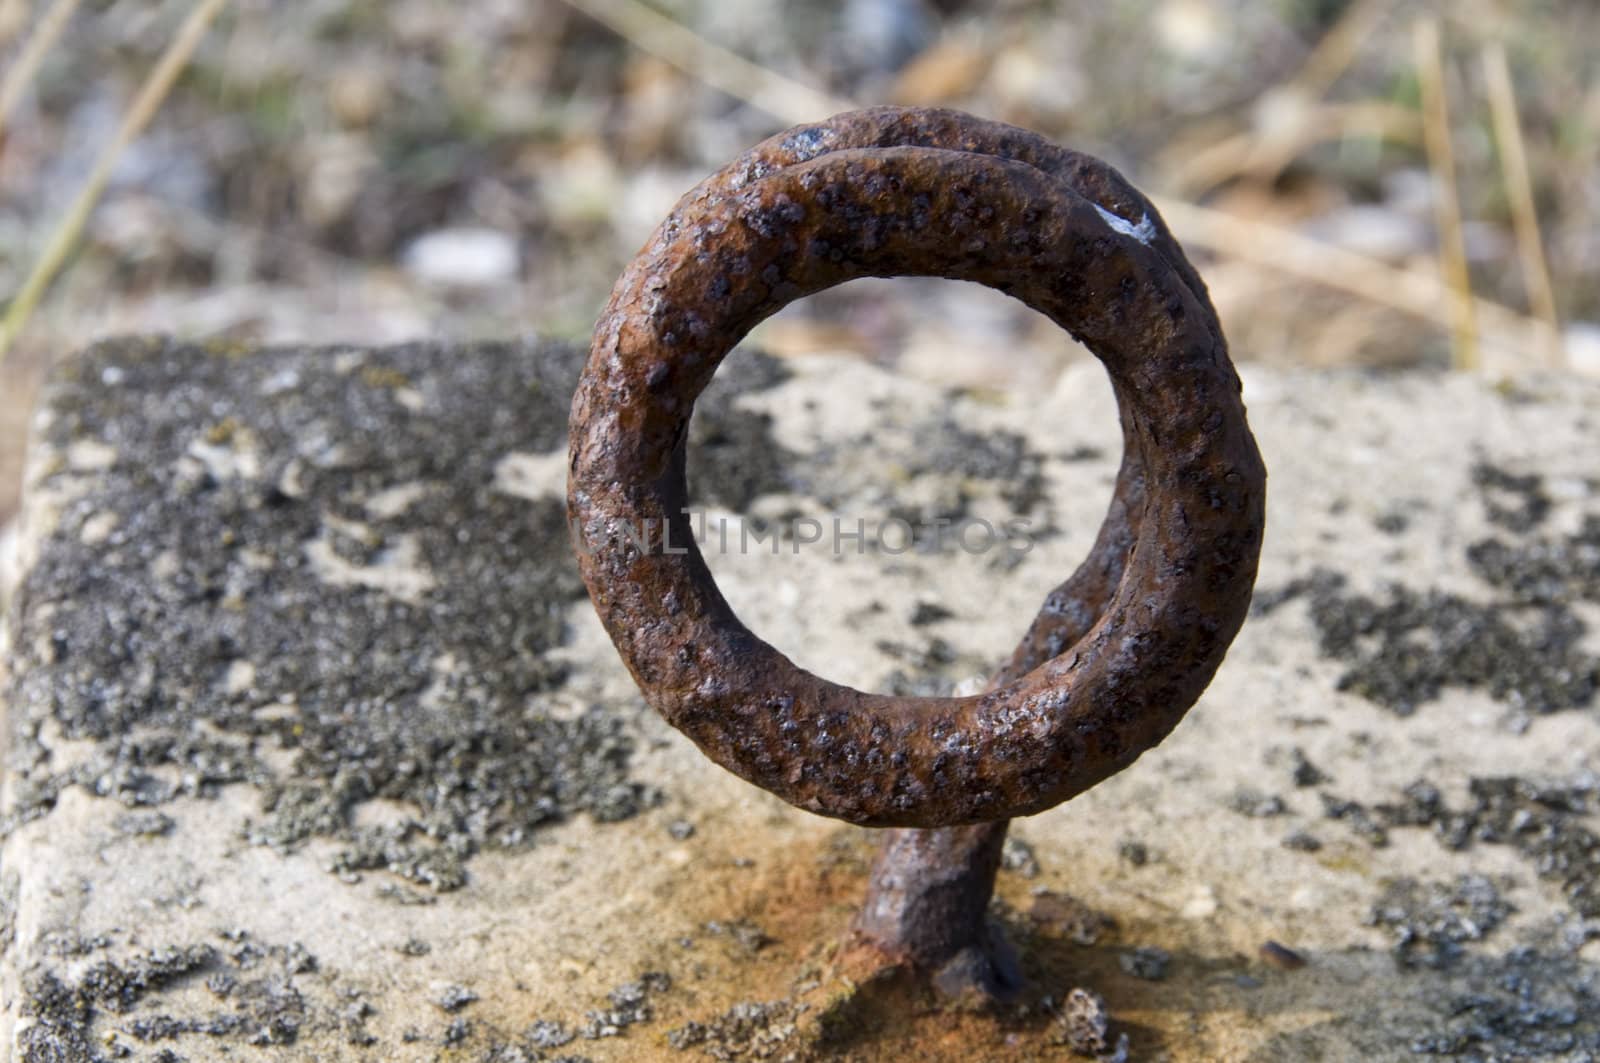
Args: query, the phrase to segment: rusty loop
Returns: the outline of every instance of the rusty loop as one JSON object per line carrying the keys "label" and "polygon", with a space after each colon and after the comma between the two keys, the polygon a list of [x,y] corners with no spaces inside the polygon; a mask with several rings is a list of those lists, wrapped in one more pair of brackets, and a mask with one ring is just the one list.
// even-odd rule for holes
{"label": "rusty loop", "polygon": [[[569,502],[584,580],[606,629],[651,705],[720,765],[804,809],[869,826],[943,827],[1034,814],[1068,799],[1127,766],[1171,731],[1211,679],[1247,611],[1261,543],[1266,474],[1246,422],[1239,383],[1203,285],[1148,201],[1105,164],[1012,127],[949,111],[875,108],[788,131],[753,149],[686,195],[621,277],[599,322],[571,414]],[[1107,367],[1121,410],[1126,450],[1110,510],[1089,558],[1047,601],[1009,663],[986,693],[960,698],[897,698],[839,686],[801,669],[741,625],[718,590],[688,528],[685,436],[694,402],[725,355],[753,326],[796,298],[864,275],[944,277],[977,281],[1019,298],[1082,340]],[[640,531],[655,530],[641,551]]]}

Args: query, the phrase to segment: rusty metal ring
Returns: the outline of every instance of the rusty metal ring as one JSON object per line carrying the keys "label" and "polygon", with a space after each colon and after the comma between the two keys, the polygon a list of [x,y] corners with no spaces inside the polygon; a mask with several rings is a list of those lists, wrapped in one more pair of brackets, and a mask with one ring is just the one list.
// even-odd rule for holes
{"label": "rusty metal ring", "polygon": [[[841,114],[820,125],[796,128],[757,145],[685,196],[659,228],[659,235],[672,236],[696,225],[708,204],[714,204],[731,189],[831,151],[892,146],[918,146],[993,155],[1025,162],[1053,176],[1107,212],[1123,219],[1141,218],[1142,236],[1166,260],[1203,303],[1206,288],[1151,203],[1115,170],[1097,158],[1056,145],[1029,131],[951,110],[879,107]],[[1122,410],[1124,449],[1111,503],[1088,555],[1070,577],[1050,593],[1010,659],[991,678],[990,687],[1004,685],[1060,653],[1090,629],[1102,613],[1120,577],[1133,542],[1143,502],[1143,472],[1126,409]]]}
{"label": "rusty metal ring", "polygon": [[[748,154],[688,194],[621,278],[599,323],[572,410],[568,497],[585,581],[605,627],[650,703],[720,765],[802,808],[869,826],[939,827],[1031,814],[1053,806],[1120,770],[1167,735],[1209,682],[1246,613],[1261,543],[1265,473],[1245,419],[1238,380],[1203,288],[1150,206],[1107,167],[1052,146],[1027,132],[946,112],[879,109],[789,131]],[[1050,601],[1012,664],[1059,647],[1048,659],[989,692],[964,698],[898,698],[855,691],[809,674],[745,629],[722,598],[688,529],[684,439],[693,404],[724,356],[754,325],[794,299],[863,275],[930,275],[977,281],[1010,293],[1074,333],[1105,363],[1122,411],[1129,456],[1107,528],[1120,523],[1126,556],[1113,547],[1075,604],[1094,619],[1067,645],[1059,634],[1085,626],[1083,616],[1052,624]]]}

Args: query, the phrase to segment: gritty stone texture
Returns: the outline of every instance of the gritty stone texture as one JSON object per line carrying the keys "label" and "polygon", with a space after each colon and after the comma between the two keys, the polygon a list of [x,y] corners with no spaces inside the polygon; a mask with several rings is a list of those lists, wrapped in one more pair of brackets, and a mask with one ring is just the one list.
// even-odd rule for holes
{"label": "gritty stone texture", "polygon": [[1118,1046],[1113,1052],[1109,1037],[1110,1018],[1104,999],[1094,991],[1078,987],[1070,991],[1062,1005],[1058,1017],[1061,1040],[1076,1055],[1105,1060],[1125,1060],[1127,1055],[1127,1034],[1120,1035]]}
{"label": "gritty stone texture", "polygon": [[[0,789],[0,1041],[20,1060],[1060,1059],[1069,987],[1104,999],[1102,1055],[1144,1059],[1577,1059],[1600,1052],[1600,739],[1595,684],[1600,614],[1600,387],[1560,378],[1500,386],[1448,376],[1245,371],[1251,419],[1271,471],[1269,529],[1256,608],[1211,690],[1167,743],[1071,804],[1017,824],[994,913],[1018,948],[1032,989],[1013,1013],[974,1017],[836,979],[828,961],[866,882],[871,834],[796,812],[718,770],[646,710],[582,595],[564,529],[565,417],[579,356],[549,343],[257,351],[139,339],[97,346],[61,369],[36,420],[25,508],[5,559],[5,774]],[[1005,397],[937,391],[843,359],[776,361],[745,351],[731,356],[693,423],[690,486],[730,545],[707,558],[739,616],[804,667],[865,690],[975,690],[1092,539],[1117,466],[1115,411],[1097,365],[1073,368],[1052,394]],[[786,516],[1030,520],[1030,549],[971,553],[928,536],[907,551],[740,543],[736,513],[781,529]]]}

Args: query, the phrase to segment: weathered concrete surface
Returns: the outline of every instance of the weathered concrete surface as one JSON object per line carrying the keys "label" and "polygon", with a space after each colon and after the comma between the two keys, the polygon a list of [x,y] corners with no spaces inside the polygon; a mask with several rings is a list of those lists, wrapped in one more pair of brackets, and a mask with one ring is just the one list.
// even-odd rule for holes
{"label": "weathered concrete surface", "polygon": [[[565,413],[578,356],[540,345],[257,352],[132,340],[96,347],[64,368],[37,422],[23,520],[7,561],[5,778],[0,796],[0,1040],[20,1059],[1026,1059],[1066,1057],[1055,1005],[1080,985],[1099,991],[1136,1059],[1581,1059],[1600,1051],[1599,728],[1594,707],[1600,610],[1600,386],[1539,379],[1507,387],[1436,375],[1245,373],[1252,420],[1272,474],[1268,545],[1255,615],[1207,696],[1167,743],[1082,799],[1018,825],[998,908],[1036,990],[1019,1011],[995,1018],[909,1009],[890,990],[851,987],[828,964],[865,879],[869,834],[793,811],[713,767],[644,709],[580,592],[561,519]],[[698,416],[690,480],[712,510],[843,519],[1028,518],[1026,553],[800,547],[707,550],[729,599],[750,625],[809,668],[866,689],[948,690],[1004,657],[1037,606],[1091,542],[1118,457],[1108,386],[1088,364],[1047,395],[943,394],[847,360],[777,362],[737,353]]]}

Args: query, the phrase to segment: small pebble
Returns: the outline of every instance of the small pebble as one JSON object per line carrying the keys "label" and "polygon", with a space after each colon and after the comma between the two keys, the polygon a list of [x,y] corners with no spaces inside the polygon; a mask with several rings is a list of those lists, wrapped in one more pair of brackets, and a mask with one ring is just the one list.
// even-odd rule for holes
{"label": "small pebble", "polygon": [[1295,970],[1305,966],[1307,961],[1302,954],[1273,940],[1269,940],[1259,947],[1258,954],[1261,960],[1270,966],[1283,970]]}
{"label": "small pebble", "polygon": [[691,822],[683,819],[678,819],[671,822],[668,826],[668,833],[674,839],[680,841],[687,840],[695,834],[696,828]]}
{"label": "small pebble", "polygon": [[1291,752],[1291,775],[1295,786],[1303,788],[1318,785],[1332,781],[1330,777],[1309,760],[1301,749],[1296,747]]}
{"label": "small pebble", "polygon": [[1142,867],[1148,863],[1150,856],[1147,846],[1140,842],[1131,840],[1120,843],[1118,851],[1120,858],[1135,867]]}
{"label": "small pebble", "polygon": [[[1111,1048],[1109,1037],[1109,1014],[1103,998],[1094,991],[1078,987],[1069,992],[1056,1017],[1062,1042],[1073,1051],[1081,1055],[1099,1057],[1106,1055]],[[1122,1034],[1117,1047],[1121,1048],[1127,1037]]]}
{"label": "small pebble", "polygon": [[444,988],[436,999],[436,1003],[439,1007],[447,1012],[455,1012],[476,1001],[479,997],[475,992],[455,983]]}

